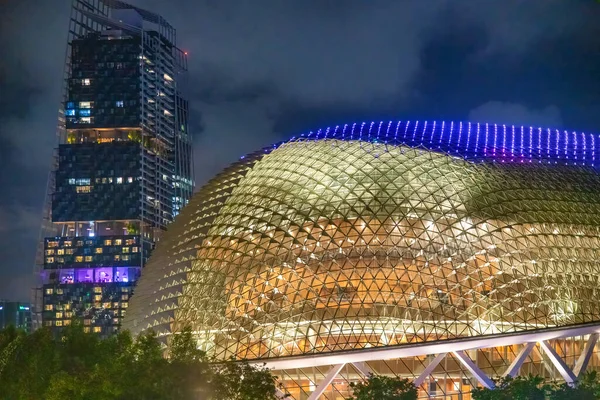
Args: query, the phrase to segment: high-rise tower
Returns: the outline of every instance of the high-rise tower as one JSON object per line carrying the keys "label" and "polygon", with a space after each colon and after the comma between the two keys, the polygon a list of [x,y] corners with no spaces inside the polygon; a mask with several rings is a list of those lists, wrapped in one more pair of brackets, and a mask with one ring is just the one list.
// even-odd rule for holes
{"label": "high-rise tower", "polygon": [[41,278],[41,286],[34,290],[34,328],[42,325],[60,329],[76,317],[82,320],[87,331],[108,335],[118,328],[144,264],[161,233],[187,202],[193,190],[191,141],[188,131],[188,103],[183,92],[187,66],[187,54],[177,47],[175,29],[158,15],[116,0],[73,0],[67,49],[63,101],[59,110],[58,143],[48,185],[46,206],[37,260],[37,272]]}

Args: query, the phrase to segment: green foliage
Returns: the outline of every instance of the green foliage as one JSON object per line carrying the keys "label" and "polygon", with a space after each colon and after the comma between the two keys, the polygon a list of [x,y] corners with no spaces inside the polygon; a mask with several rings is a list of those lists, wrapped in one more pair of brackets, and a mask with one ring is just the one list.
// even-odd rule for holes
{"label": "green foliage", "polygon": [[250,365],[246,362],[234,363],[236,362],[229,362],[216,366],[216,372],[213,383],[215,392],[214,400],[277,400],[277,393],[276,379],[267,368],[257,368]]}
{"label": "green foliage", "polygon": [[0,332],[0,398],[4,400],[63,400],[187,400],[275,400],[275,379],[268,370],[251,366],[246,363],[230,362],[218,365],[210,364],[203,352],[197,349],[191,330],[187,328],[172,338],[169,357],[165,359],[162,345],[154,333],[143,334],[134,341],[128,332],[121,332],[103,341],[96,334],[85,333],[82,324],[74,323],[63,330],[61,337],[54,337],[49,330],[41,329],[29,335],[11,328]]}
{"label": "green foliage", "polygon": [[140,131],[136,130],[130,130],[128,133],[128,140],[136,142],[141,143],[142,140],[142,136]]}
{"label": "green foliage", "polygon": [[353,393],[352,400],[417,400],[417,388],[407,379],[370,374],[366,382],[352,383]]}
{"label": "green foliage", "polygon": [[517,378],[505,377],[495,380],[496,388],[492,389],[477,388],[472,393],[473,400],[568,400],[576,399],[579,400],[596,400],[600,399],[600,383],[596,371],[585,373],[575,385],[570,385],[565,383],[551,385],[544,383],[544,379],[538,376],[516,377]]}
{"label": "green foliage", "polygon": [[515,378],[508,376],[495,380],[496,389],[477,388],[473,390],[472,395],[473,400],[544,400],[551,389],[548,385],[544,384],[544,378],[537,376],[530,375],[525,377],[519,376]]}

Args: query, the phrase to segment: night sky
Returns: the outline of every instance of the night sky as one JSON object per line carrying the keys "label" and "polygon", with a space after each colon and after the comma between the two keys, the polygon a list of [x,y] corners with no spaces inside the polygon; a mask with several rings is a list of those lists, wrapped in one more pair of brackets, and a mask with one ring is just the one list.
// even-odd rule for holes
{"label": "night sky", "polygon": [[[600,133],[600,3],[594,0],[337,0],[138,0],[131,3],[163,15],[178,31],[179,47],[189,52],[191,116],[190,130],[194,136],[196,182],[198,187],[219,170],[242,155],[279,140],[325,125],[375,119],[465,120],[548,126]],[[70,0],[0,0],[0,298],[28,300],[47,177],[55,136],[70,7]]]}

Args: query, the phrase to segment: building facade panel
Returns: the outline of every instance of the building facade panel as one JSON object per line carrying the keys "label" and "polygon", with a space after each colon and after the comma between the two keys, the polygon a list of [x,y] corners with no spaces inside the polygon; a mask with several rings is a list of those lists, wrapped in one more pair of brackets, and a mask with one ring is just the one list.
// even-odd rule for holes
{"label": "building facade panel", "polygon": [[[176,47],[174,28],[158,15],[119,1],[105,0],[73,0],[68,42],[63,103],[59,114],[58,143],[48,186],[47,201],[38,253],[36,274],[41,278],[40,286],[34,291],[35,327],[46,326],[58,332],[75,318],[83,320],[85,330],[106,336],[117,330],[128,306],[128,302],[145,262],[162,232],[190,197],[193,185],[190,136],[187,130],[187,101],[180,95],[187,68],[185,54]],[[186,183],[185,190],[181,189],[180,181]]]}

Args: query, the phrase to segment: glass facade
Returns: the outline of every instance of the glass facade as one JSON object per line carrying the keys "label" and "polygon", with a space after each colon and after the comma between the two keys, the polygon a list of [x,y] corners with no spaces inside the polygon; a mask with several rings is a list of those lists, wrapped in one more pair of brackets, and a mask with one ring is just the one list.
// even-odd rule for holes
{"label": "glass facade", "polygon": [[[280,360],[292,357],[317,357],[327,353],[352,354],[381,349],[536,332],[600,322],[600,312],[595,301],[600,289],[600,176],[594,164],[596,135],[471,124],[392,123],[339,127],[292,139],[243,158],[204,186],[164,237],[145,270],[124,325],[136,333],[152,328],[166,339],[187,325],[192,327],[200,347],[218,359]],[[451,355],[434,372],[443,381],[423,383],[421,393],[464,393],[472,377]],[[278,371],[293,398],[304,400],[331,366],[319,370],[312,367]],[[426,355],[405,359],[367,363],[371,371],[414,377],[431,359]],[[516,345],[472,352],[479,366],[490,372],[507,367],[520,349]],[[355,367],[348,365],[326,399],[336,399],[348,394],[348,381],[357,379]],[[552,342],[562,357],[576,357],[582,338]],[[526,368],[541,369],[543,356],[532,354]],[[533,147],[526,147],[530,130]]]}
{"label": "glass facade", "polygon": [[74,318],[83,320],[86,330],[106,336],[117,330],[128,306],[128,301],[149,255],[161,234],[190,196],[193,189],[190,137],[187,130],[187,103],[184,92],[187,63],[185,53],[176,47],[175,30],[160,16],[122,2],[95,0],[78,0],[73,3],[67,54],[64,100],[59,117],[58,143],[49,183],[47,204],[37,262],[42,284],[35,292],[36,327],[43,325],[59,330]]}
{"label": "glass facade", "polygon": [[4,301],[0,300],[0,330],[13,326],[18,329],[28,332],[31,330],[31,309],[30,304],[26,303]]}

